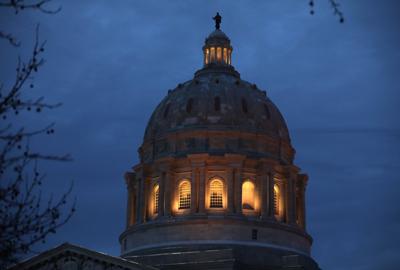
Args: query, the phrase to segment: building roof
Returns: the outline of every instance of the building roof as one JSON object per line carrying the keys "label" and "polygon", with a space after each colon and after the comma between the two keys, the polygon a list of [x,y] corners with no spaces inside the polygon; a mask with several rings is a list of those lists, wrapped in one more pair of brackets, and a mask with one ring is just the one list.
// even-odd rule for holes
{"label": "building roof", "polygon": [[[109,255],[99,252],[68,243],[64,243],[56,247],[48,250],[26,260],[8,269],[11,270],[24,270],[37,269],[46,265],[47,269],[63,269],[61,266],[68,264],[84,265],[94,267],[89,269],[99,269],[95,267],[97,265],[106,265],[112,267],[117,267],[114,269],[137,270],[154,270],[158,268],[151,267],[132,261],[127,260],[122,258]],[[72,268],[67,269],[75,269],[72,265]]]}

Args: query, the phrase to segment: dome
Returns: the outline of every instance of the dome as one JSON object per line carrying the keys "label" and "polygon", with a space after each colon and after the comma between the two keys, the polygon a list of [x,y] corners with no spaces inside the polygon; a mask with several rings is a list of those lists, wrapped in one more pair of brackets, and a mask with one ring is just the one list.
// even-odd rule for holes
{"label": "dome", "polygon": [[[168,91],[167,95],[155,109],[147,125],[142,146],[139,150],[142,162],[150,162],[161,157],[169,156],[173,157],[204,152],[218,154],[230,153],[239,154],[255,157],[271,157],[284,163],[292,163],[294,152],[290,144],[290,138],[285,121],[277,107],[268,97],[266,91],[261,90],[254,84],[241,79],[239,74],[231,64],[231,57],[232,49],[229,38],[218,27],[206,39],[203,47],[204,59],[204,66],[194,74],[194,79],[178,84],[176,88]],[[218,134],[219,138],[224,141],[218,146],[212,146],[216,132],[224,132],[224,135]],[[171,138],[183,133],[187,134],[171,143]],[[203,133],[199,139],[199,133]]]}
{"label": "dome", "polygon": [[287,127],[284,119],[278,109],[271,100],[267,97],[266,92],[258,89],[256,85],[239,79],[230,74],[214,74],[211,72],[206,74],[202,74],[194,79],[179,85],[173,90],[170,90],[167,95],[156,108],[149,121],[145,132],[144,141],[149,141],[165,137],[170,133],[187,130],[235,130],[268,135],[274,138],[290,141]]}
{"label": "dome", "polygon": [[[232,48],[228,37],[220,30],[221,17],[218,13],[215,17],[216,29],[206,39],[203,48],[203,67],[195,72],[193,79],[179,84],[166,95],[155,109],[146,128],[143,142],[139,149],[140,162],[124,175],[128,192],[126,230],[120,235],[121,250],[123,258],[144,260],[162,269],[239,269],[287,269],[293,266],[308,270],[319,270],[318,266],[310,256],[312,239],[306,231],[305,192],[308,178],[293,162],[295,151],[292,147],[286,123],[280,112],[264,91],[253,84],[242,79],[231,63]],[[225,257],[218,257],[222,251]]]}

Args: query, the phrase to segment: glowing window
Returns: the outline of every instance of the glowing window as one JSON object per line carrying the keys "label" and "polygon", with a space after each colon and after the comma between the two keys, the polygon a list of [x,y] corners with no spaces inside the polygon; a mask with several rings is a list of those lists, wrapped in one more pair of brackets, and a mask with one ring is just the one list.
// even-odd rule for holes
{"label": "glowing window", "polygon": [[243,209],[254,210],[254,199],[255,187],[253,183],[251,181],[247,180],[242,185],[242,207]]}
{"label": "glowing window", "polygon": [[208,64],[209,60],[209,55],[210,55],[208,47],[205,51],[205,64]]}
{"label": "glowing window", "polygon": [[154,214],[158,214],[159,208],[159,186],[160,185],[156,184],[153,189],[153,212]]}
{"label": "glowing window", "polygon": [[274,213],[275,215],[279,215],[280,201],[280,192],[279,188],[275,183],[274,188]]}
{"label": "glowing window", "polygon": [[210,208],[222,208],[223,206],[223,184],[221,180],[214,179],[216,180],[212,180],[210,184]]}
{"label": "glowing window", "polygon": [[229,63],[228,62],[227,57],[228,59],[227,52],[227,48],[223,48],[223,59],[225,64]]}
{"label": "glowing window", "polygon": [[180,183],[179,188],[179,209],[190,209],[191,203],[191,185],[189,181],[184,181]]}
{"label": "glowing window", "polygon": [[215,47],[211,47],[210,52],[210,62],[214,62],[215,60]]}
{"label": "glowing window", "polygon": [[217,61],[220,62],[222,61],[222,49],[223,48],[219,47],[217,49]]}

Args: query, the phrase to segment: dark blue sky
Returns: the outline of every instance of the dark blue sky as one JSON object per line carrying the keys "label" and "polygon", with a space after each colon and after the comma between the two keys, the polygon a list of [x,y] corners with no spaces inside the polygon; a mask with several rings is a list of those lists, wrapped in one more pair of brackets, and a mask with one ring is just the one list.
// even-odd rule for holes
{"label": "dark blue sky", "polygon": [[51,137],[45,136],[33,142],[35,147],[47,153],[70,153],[75,161],[66,163],[41,163],[41,169],[47,173],[44,191],[60,195],[74,180],[74,193],[77,197],[77,213],[69,223],[39,249],[51,247],[66,241],[115,255],[119,254],[118,235],[124,230],[126,197],[123,173],[138,161],[137,150],[141,142],[146,124],[152,111],[168,91],[179,83],[192,78],[193,74],[202,64],[202,47],[204,39],[213,28],[212,16],[218,11],[223,15],[222,30],[231,38],[234,49],[232,62],[244,79],[255,83],[268,94],[285,116],[297,154],[296,162],[310,177],[307,196],[308,232],[314,237],[313,255],[323,269],[349,269],[353,270],[398,269],[400,262],[400,205],[399,194],[400,149],[399,100],[400,42],[400,1],[340,0],[346,20],[345,24],[340,24],[325,0],[316,1],[316,15],[310,16],[307,1],[280,0],[202,1],[59,1],[64,9],[57,15],[45,15],[33,12],[24,12],[16,16],[11,12],[0,11],[1,28],[14,33],[22,42],[22,48],[18,50],[0,42],[0,80],[8,86],[12,81],[17,54],[27,55],[31,47],[36,21],[41,23],[41,36],[47,40],[45,56],[47,63],[35,78],[34,95],[44,95],[48,101],[63,102],[62,108],[44,112],[40,118],[24,114],[18,118],[32,128],[56,121],[56,134]]}

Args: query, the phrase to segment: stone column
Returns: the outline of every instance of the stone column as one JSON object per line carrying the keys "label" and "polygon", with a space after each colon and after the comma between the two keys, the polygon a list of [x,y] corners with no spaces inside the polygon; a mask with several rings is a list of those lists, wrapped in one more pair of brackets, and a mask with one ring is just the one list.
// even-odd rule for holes
{"label": "stone column", "polygon": [[228,214],[233,214],[234,212],[235,207],[234,206],[234,182],[235,184],[234,177],[234,169],[232,168],[228,168],[227,172],[227,182],[228,194],[227,198],[228,200],[227,204]]}
{"label": "stone column", "polygon": [[269,188],[268,173],[264,171],[262,171],[260,175],[257,177],[260,177],[260,191],[261,197],[260,195],[261,207],[261,217],[263,220],[268,219],[269,215]]}
{"label": "stone column", "polygon": [[165,173],[165,179],[164,190],[165,188],[164,197],[164,214],[166,217],[170,217],[172,213],[172,205],[173,197],[172,195],[175,184],[174,178],[174,174],[171,170],[167,170]]}
{"label": "stone column", "polygon": [[159,206],[158,209],[158,213],[157,218],[161,218],[164,216],[165,202],[165,193],[166,177],[166,173],[164,172],[160,172],[159,179],[159,195],[158,202]]}
{"label": "stone column", "polygon": [[291,174],[287,177],[286,182],[287,188],[285,193],[286,197],[286,220],[288,224],[294,224],[296,223],[296,219],[295,192],[295,176],[293,173],[289,173]]}
{"label": "stone column", "polygon": [[299,224],[305,231],[306,227],[306,214],[305,199],[306,201],[305,195],[306,197],[305,192],[307,180],[307,175],[306,175],[302,174],[304,175],[299,175],[298,180],[297,188],[298,187],[299,204],[297,207],[297,208],[299,211],[298,216],[299,214]]}
{"label": "stone column", "polygon": [[235,212],[238,214],[242,214],[242,169],[240,168],[236,168],[234,174],[234,180],[235,178],[234,184],[234,188],[235,208]]}
{"label": "stone column", "polygon": [[141,178],[138,179],[138,187],[139,185],[138,192],[138,202],[139,200],[137,215],[137,222],[140,223],[144,222],[146,217],[146,211],[145,188],[145,181],[142,175]]}
{"label": "stone column", "polygon": [[270,171],[267,175],[268,191],[268,214],[269,218],[275,219],[275,212],[274,191],[274,186],[275,182],[274,177],[274,171]]}
{"label": "stone column", "polygon": [[192,214],[196,213],[198,210],[198,196],[199,184],[198,169],[193,167],[192,166],[191,177],[191,208],[190,210]]}
{"label": "stone column", "polygon": [[199,168],[199,204],[198,211],[200,214],[204,214],[205,212],[205,188],[206,183],[205,178],[206,177],[205,172],[205,168],[204,166]]}

